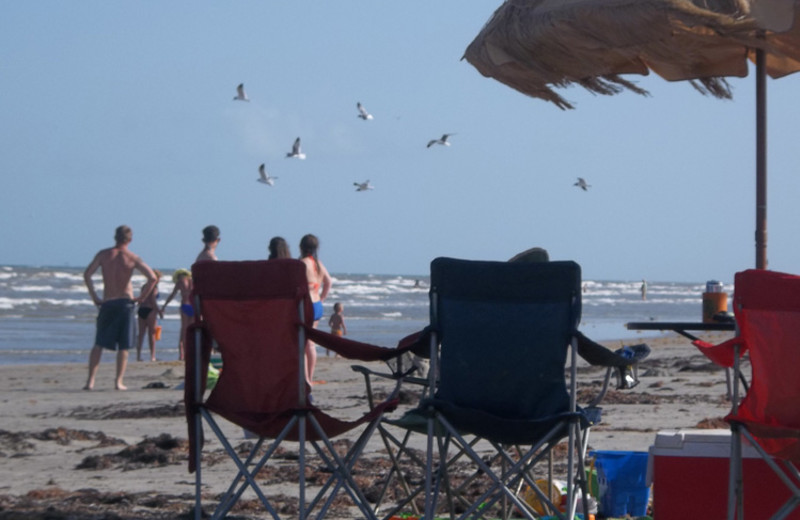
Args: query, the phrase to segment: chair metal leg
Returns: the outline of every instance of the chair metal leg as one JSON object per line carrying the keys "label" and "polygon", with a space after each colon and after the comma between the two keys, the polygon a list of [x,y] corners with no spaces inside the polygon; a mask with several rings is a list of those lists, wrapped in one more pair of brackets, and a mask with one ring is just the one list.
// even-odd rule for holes
{"label": "chair metal leg", "polygon": [[[195,520],[202,520],[203,513],[202,508],[202,482],[201,471],[202,451],[199,445],[195,453],[195,512],[194,516]],[[199,444],[202,437],[202,418],[199,412],[195,412],[194,419],[195,438]]]}
{"label": "chair metal leg", "polygon": [[427,434],[426,447],[427,449],[425,473],[425,504],[424,517],[430,519],[434,518],[434,512],[436,504],[435,497],[433,493],[433,459],[434,417],[429,417],[427,421]]}

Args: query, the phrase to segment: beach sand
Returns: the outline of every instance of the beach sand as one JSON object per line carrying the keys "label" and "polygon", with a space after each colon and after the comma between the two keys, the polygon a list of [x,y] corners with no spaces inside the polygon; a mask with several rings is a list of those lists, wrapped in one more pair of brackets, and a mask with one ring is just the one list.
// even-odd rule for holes
{"label": "beach sand", "polygon": [[[174,387],[183,381],[183,365],[178,362],[130,363],[125,381],[129,391],[113,390],[113,363],[102,363],[94,391],[83,391],[87,370],[85,365],[0,366],[0,423],[0,519],[87,518],[151,519],[176,518],[189,514],[194,501],[194,476],[187,471],[186,427],[181,392]],[[603,422],[592,429],[589,449],[646,451],[660,430],[703,427],[726,427],[719,420],[729,411],[724,371],[710,364],[687,340],[679,336],[640,339],[652,346],[652,355],[640,365],[640,386],[628,391],[611,390],[603,403]],[[337,416],[356,417],[366,409],[363,376],[351,370],[349,360],[320,356],[316,377],[327,382],[314,388],[315,403]],[[207,444],[204,450],[204,493],[209,511],[217,495],[226,489],[233,467],[221,461],[221,446],[206,429]],[[268,495],[286,495],[277,501],[291,510],[294,493],[289,461],[284,458],[273,482],[266,487]],[[361,482],[377,477],[387,457],[376,436],[366,454],[376,475],[360,474]],[[599,389],[602,370],[584,366],[579,377],[582,398]],[[220,419],[224,429],[234,440],[234,445],[247,442],[239,428]],[[237,518],[257,518],[266,516],[250,500],[249,507],[236,511]],[[327,518],[353,518],[352,512],[344,504],[333,511]],[[723,333],[703,337],[715,343],[727,338]],[[391,415],[396,418],[411,404],[404,404]],[[424,437],[414,436],[418,447],[424,448]],[[622,342],[602,342],[615,349]],[[409,402],[415,399],[413,392],[405,394]],[[369,365],[378,371],[382,365]]]}

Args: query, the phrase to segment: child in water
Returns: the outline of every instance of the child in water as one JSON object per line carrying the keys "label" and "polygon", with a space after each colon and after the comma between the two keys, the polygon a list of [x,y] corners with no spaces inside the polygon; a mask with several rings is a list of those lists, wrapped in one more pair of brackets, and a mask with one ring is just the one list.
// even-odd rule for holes
{"label": "child in water", "polygon": [[[343,317],[343,308],[342,303],[338,302],[334,304],[333,310],[334,311],[329,320],[329,325],[331,329],[331,333],[338,336],[342,336],[346,335],[346,326]],[[326,356],[330,354],[326,348]]]}

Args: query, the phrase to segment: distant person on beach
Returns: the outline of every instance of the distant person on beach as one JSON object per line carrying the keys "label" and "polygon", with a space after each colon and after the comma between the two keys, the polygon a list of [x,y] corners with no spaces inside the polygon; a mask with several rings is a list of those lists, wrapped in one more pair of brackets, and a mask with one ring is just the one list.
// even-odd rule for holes
{"label": "distant person on beach", "polygon": [[216,261],[217,257],[215,251],[220,241],[220,232],[218,227],[213,225],[209,225],[202,230],[204,247],[202,251],[198,255],[195,262],[204,261]]}
{"label": "distant person on beach", "polygon": [[[83,276],[91,299],[99,309],[96,325],[96,333],[95,342],[89,357],[88,376],[84,390],[93,390],[103,349],[117,350],[115,389],[126,390],[123,379],[128,359],[129,349],[133,341],[134,311],[135,304],[144,301],[154,289],[157,282],[156,274],[140,257],[127,249],[132,239],[132,230],[126,225],[115,228],[115,246],[98,252],[86,269]],[[139,297],[134,299],[131,279],[134,269],[146,277],[146,282]],[[99,268],[102,272],[103,286],[103,299],[100,298],[95,290],[92,277]]]}
{"label": "distant person on beach", "polygon": [[329,320],[329,325],[331,329],[331,333],[338,336],[343,336],[347,334],[346,327],[343,316],[343,308],[342,303],[338,302],[334,304],[333,310],[334,312],[331,316]]}
{"label": "distant person on beach", "polygon": [[[314,327],[317,327],[319,321],[323,315],[323,302],[331,289],[332,280],[326,268],[318,258],[319,239],[311,233],[302,237],[300,244],[300,259],[305,263],[307,279],[309,285],[310,297],[313,304],[314,314]],[[313,342],[306,341],[306,377],[309,384],[313,385],[313,375],[316,363],[316,348]]]}
{"label": "distant person on beach", "polygon": [[141,301],[137,312],[138,318],[137,361],[142,361],[141,353],[145,336],[147,336],[150,350],[150,361],[156,361],[155,352],[157,317],[159,314],[163,320],[163,314],[158,307],[157,299],[158,295],[157,284],[163,274],[158,270],[154,270],[156,277],[156,284],[154,288],[146,297],[142,294],[143,300]]}
{"label": "distant person on beach", "polygon": [[268,250],[269,254],[268,258],[269,260],[281,258],[291,258],[291,256],[288,244],[285,239],[279,236],[276,236],[271,239],[268,246]]}
{"label": "distant person on beach", "polygon": [[645,279],[642,279],[642,284],[640,289],[641,293],[641,298],[642,300],[646,300],[647,296],[647,283]]}
{"label": "distant person on beach", "polygon": [[[328,323],[330,327],[331,333],[337,336],[343,336],[347,334],[347,330],[343,315],[343,306],[340,302],[334,303],[333,311],[334,311],[330,318]],[[326,356],[330,355],[329,349],[326,349]]]}
{"label": "distant person on beach", "polygon": [[178,346],[179,352],[179,360],[185,360],[185,352],[184,348],[186,331],[194,316],[194,311],[191,294],[193,287],[191,272],[186,269],[178,269],[173,274],[172,279],[175,284],[172,292],[166,300],[160,311],[162,316],[169,302],[180,292],[180,309],[181,327]]}

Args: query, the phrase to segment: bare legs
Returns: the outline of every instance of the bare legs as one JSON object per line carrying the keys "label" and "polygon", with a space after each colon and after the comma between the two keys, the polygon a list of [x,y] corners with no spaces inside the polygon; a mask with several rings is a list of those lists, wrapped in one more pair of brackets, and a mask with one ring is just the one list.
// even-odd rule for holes
{"label": "bare legs", "polygon": [[84,390],[92,390],[94,386],[96,376],[102,354],[102,346],[94,345],[90,353],[89,360],[89,369],[87,382],[85,386],[84,385]]}
{"label": "bare legs", "polygon": [[137,361],[142,361],[141,353],[142,347],[147,325],[146,320],[139,318],[138,321],[138,332],[136,349],[137,351]]}
{"label": "bare legs", "polygon": [[[90,353],[89,362],[89,371],[86,385],[84,386],[84,390],[92,390],[94,387],[96,375],[102,355],[102,348],[98,345],[94,345]],[[123,383],[124,372],[127,366],[128,356],[128,349],[119,349],[117,352],[115,388],[118,390],[126,390],[127,388]]]}
{"label": "bare legs", "polygon": [[317,357],[316,348],[316,344],[310,341],[306,341],[305,352],[306,378],[309,385],[313,385],[313,375],[316,363]]}
{"label": "bare legs", "polygon": [[[316,344],[309,340],[307,340],[305,346],[305,358],[306,378],[309,386],[313,386],[313,375],[317,359]],[[316,328],[319,321],[315,321],[313,326]]]}
{"label": "bare legs", "polygon": [[157,310],[154,309],[150,314],[146,320],[140,318],[138,321],[137,356],[137,361],[142,361],[141,353],[145,335],[148,339],[150,352],[150,361],[156,361],[155,352],[155,336],[156,316]]}
{"label": "bare legs", "polygon": [[181,311],[181,329],[179,341],[179,360],[183,361],[185,358],[185,337],[188,327],[193,319],[188,316]]}
{"label": "bare legs", "polygon": [[128,349],[119,349],[117,353],[116,370],[115,389],[120,390],[127,390],[127,386],[124,386],[122,382],[125,370],[127,366],[128,356]]}

